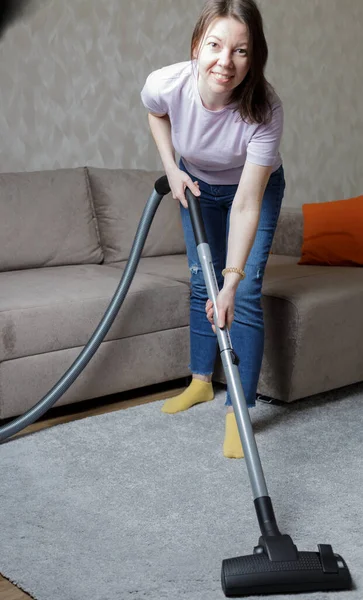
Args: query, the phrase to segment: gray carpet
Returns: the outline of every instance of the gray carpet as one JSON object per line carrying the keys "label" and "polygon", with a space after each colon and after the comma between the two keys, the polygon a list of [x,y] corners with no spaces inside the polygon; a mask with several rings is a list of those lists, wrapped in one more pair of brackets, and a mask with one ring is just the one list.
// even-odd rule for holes
{"label": "gray carpet", "polygon": [[[1,466],[0,511],[0,572],[38,600],[223,600],[220,582],[221,559],[251,553],[259,534],[244,460],[225,459],[222,454],[224,427],[223,391],[214,401],[175,415],[166,415],[160,412],[162,401],[54,427],[0,446]],[[291,405],[273,406],[259,403],[252,416],[266,478],[281,531],[290,534],[300,550],[317,550],[317,543],[330,543],[347,561],[355,582],[354,591],[304,594],[297,597],[321,600],[363,599],[362,498],[362,411],[363,385],[356,385]],[[271,598],[297,599],[296,595],[275,596]]]}

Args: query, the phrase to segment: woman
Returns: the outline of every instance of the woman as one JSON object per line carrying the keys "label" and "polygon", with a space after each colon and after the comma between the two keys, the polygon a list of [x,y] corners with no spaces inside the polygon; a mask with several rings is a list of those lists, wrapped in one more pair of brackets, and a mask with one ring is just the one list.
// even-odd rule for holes
{"label": "woman", "polygon": [[[218,325],[229,327],[233,347],[240,360],[239,371],[248,407],[254,407],[263,354],[264,329],[261,295],[263,276],[278,218],[285,188],[284,172],[279,150],[283,126],[283,111],[281,101],[264,76],[268,53],[261,15],[254,0],[207,0],[195,26],[191,42],[191,60],[162,68],[149,74],[141,94],[142,100],[149,112],[149,124],[169,182],[173,198],[179,200],[191,279],[190,322],[190,347],[192,382],[183,393],[166,401],[162,409],[165,413],[173,413],[190,408],[195,404],[213,399],[212,376],[217,350],[212,304],[208,297],[198,257],[184,191],[187,186],[199,199],[220,292],[217,297]],[[244,457],[230,396],[227,389],[224,455],[231,458]],[[181,156],[178,166],[175,160],[175,150]]]}

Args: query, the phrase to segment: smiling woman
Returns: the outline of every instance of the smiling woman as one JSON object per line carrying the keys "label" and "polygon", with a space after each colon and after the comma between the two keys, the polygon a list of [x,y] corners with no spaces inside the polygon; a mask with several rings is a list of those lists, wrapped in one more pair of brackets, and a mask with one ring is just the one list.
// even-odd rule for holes
{"label": "smiling woman", "polygon": [[[189,264],[191,288],[190,311],[190,356],[191,384],[181,395],[166,402],[162,410],[167,413],[175,413],[213,398],[212,377],[217,349],[215,326],[230,328],[233,347],[240,358],[239,370],[248,406],[254,407],[263,352],[264,330],[261,294],[263,276],[279,214],[285,186],[284,173],[279,148],[283,126],[283,112],[281,100],[264,76],[268,53],[261,15],[254,0],[206,0],[192,33],[190,60],[158,69],[148,76],[141,94],[143,102],[149,113],[149,124],[163,163],[173,198],[179,201]],[[187,187],[199,198],[219,288],[215,308],[209,300],[195,243],[185,193]],[[223,454],[229,458],[243,458],[243,452],[234,417],[229,389],[226,398],[227,414]],[[181,157],[178,166],[175,161],[175,150]]]}

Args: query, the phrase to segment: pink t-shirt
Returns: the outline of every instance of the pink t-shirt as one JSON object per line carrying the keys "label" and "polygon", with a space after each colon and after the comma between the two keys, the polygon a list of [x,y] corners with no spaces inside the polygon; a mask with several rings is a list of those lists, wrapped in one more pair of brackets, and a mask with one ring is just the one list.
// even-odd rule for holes
{"label": "pink t-shirt", "polygon": [[188,171],[194,176],[212,185],[227,184],[238,184],[246,160],[262,166],[272,166],[274,171],[282,164],[279,148],[283,127],[283,108],[280,98],[275,94],[272,101],[273,118],[269,124],[249,124],[241,120],[239,112],[233,112],[234,104],[217,111],[212,111],[205,108],[201,100],[197,85],[197,61],[185,61],[158,69],[149,75],[141,92],[141,98],[144,105],[149,111],[158,114],[169,114],[171,125],[172,142],[176,151],[181,157]]}

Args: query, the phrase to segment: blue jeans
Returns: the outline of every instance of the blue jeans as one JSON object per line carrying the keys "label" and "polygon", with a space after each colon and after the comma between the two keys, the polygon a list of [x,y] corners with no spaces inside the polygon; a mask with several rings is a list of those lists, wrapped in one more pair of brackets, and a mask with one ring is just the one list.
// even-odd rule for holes
{"label": "blue jeans", "polygon": [[[264,324],[261,297],[262,284],[264,273],[279,215],[285,187],[284,170],[282,166],[271,174],[263,198],[258,228],[254,243],[245,266],[246,278],[241,281],[236,291],[234,317],[230,332],[232,346],[240,360],[238,368],[245,397],[249,407],[255,406],[257,388],[264,350]],[[189,212],[180,204],[182,222],[186,244],[191,286],[190,307],[190,369],[192,374],[209,375],[213,373],[217,353],[218,341],[205,314],[205,306],[208,296],[194,238]],[[219,289],[223,286],[222,270],[225,266],[231,207],[238,185],[211,185],[190,174],[180,159],[179,168],[188,174],[193,181],[198,180],[201,194],[199,198],[204,223]],[[227,387],[226,407],[233,404]]]}

